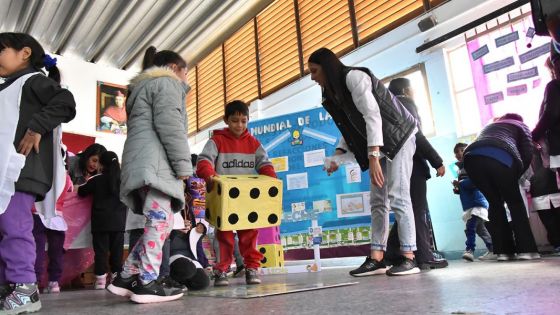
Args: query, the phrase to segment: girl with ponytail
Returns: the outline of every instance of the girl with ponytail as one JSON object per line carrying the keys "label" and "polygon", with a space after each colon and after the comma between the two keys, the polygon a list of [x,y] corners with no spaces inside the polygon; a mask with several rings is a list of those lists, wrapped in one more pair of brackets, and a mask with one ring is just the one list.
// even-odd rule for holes
{"label": "girl with ponytail", "polygon": [[49,75],[54,76],[58,73],[55,63],[47,59],[43,48],[32,36],[22,33],[0,33],[0,77],[4,79],[0,86],[0,115],[2,122],[0,130],[0,185],[3,189],[0,193],[0,302],[0,312],[17,313],[38,311],[41,307],[37,290],[35,268],[36,250],[32,231],[34,222],[31,211],[34,203],[43,199],[56,200],[56,196],[49,196],[59,190],[50,187],[59,187],[58,182],[65,179],[53,166],[56,162],[63,169],[60,152],[55,146],[61,136],[60,124],[74,119],[76,102],[68,90],[61,88],[56,80],[60,80],[60,75],[54,80],[49,79],[42,71],[47,60]]}
{"label": "girl with ponytail", "polygon": [[91,222],[92,239],[94,251],[94,260],[95,264],[94,271],[96,278],[94,289],[105,289],[107,276],[107,261],[109,257],[110,272],[111,270],[111,280],[122,270],[122,261],[124,241],[124,236],[127,208],[120,200],[120,176],[121,172],[118,157],[113,151],[107,151],[101,154],[99,161],[100,169],[100,173],[92,177],[83,185],[79,187],[78,192],[79,196],[93,195]]}
{"label": "girl with ponytail", "polygon": [[123,167],[121,177],[121,199],[134,213],[146,216],[144,232],[130,252],[122,271],[107,289],[114,294],[127,297],[138,303],[149,303],[175,300],[183,296],[182,290],[157,280],[163,257],[163,245],[172,229],[174,213],[184,208],[183,181],[193,174],[187,135],[187,125],[185,101],[189,88],[186,82],[187,65],[183,58],[175,52],[166,50],[158,52],[153,46],[146,51],[143,63],[143,71],[131,81],[126,107],[128,132],[123,152]]}

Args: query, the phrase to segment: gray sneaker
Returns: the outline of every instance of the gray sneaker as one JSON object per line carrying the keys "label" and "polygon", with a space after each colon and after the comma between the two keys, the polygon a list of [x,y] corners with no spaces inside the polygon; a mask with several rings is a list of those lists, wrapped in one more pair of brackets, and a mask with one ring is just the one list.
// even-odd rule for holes
{"label": "gray sneaker", "polygon": [[229,284],[228,278],[226,272],[215,271],[214,274],[214,286],[218,287],[223,286],[228,286]]}
{"label": "gray sneaker", "polygon": [[39,299],[38,287],[35,283],[23,284],[19,283],[14,285],[13,289],[11,292],[4,296],[0,305],[0,314],[5,315],[14,315],[24,313],[30,313],[39,311],[41,308],[41,303]]}
{"label": "gray sneaker", "polygon": [[478,257],[478,258],[480,261],[484,261],[497,260],[497,255],[490,251],[488,251],[483,255]]}
{"label": "gray sneaker", "polygon": [[246,283],[246,284],[251,285],[256,284],[260,284],[261,282],[261,281],[258,276],[258,270],[256,269],[251,268],[247,268],[245,273]]}
{"label": "gray sneaker", "polygon": [[467,250],[463,253],[462,258],[467,261],[472,262],[474,261],[474,256],[473,251],[469,250]]}

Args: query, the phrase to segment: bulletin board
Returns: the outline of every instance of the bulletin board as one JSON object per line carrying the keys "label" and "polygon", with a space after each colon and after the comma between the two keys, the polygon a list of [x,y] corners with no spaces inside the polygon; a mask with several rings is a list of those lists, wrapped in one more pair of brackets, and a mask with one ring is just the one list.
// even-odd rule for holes
{"label": "bulletin board", "polygon": [[361,172],[357,164],[346,164],[330,176],[323,170],[324,158],[333,155],[340,133],[330,115],[322,107],[309,110],[261,120],[251,121],[248,127],[249,131],[262,143],[272,162],[279,178],[283,181],[283,218],[280,228],[282,243],[286,249],[295,248],[305,248],[310,246],[309,230],[312,218],[316,217],[323,230],[322,247],[329,247],[345,245],[357,245],[369,243],[370,228],[369,179],[367,172]]}

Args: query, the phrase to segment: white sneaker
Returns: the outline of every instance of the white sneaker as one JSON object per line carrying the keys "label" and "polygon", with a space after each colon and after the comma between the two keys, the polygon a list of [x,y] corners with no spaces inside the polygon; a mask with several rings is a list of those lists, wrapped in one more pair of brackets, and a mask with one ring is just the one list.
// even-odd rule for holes
{"label": "white sneaker", "polygon": [[47,292],[50,293],[60,293],[60,287],[58,282],[56,281],[50,281],[47,288]]}
{"label": "white sneaker", "polygon": [[515,260],[515,255],[511,254],[498,254],[496,260],[499,261],[510,261]]}
{"label": "white sneaker", "polygon": [[520,253],[517,255],[517,259],[522,260],[527,260],[540,259],[541,257],[539,253],[534,252],[532,253]]}
{"label": "white sneaker", "polygon": [[470,250],[466,250],[462,256],[463,259],[467,261],[472,262],[474,261],[474,258],[473,251]]}
{"label": "white sneaker", "polygon": [[105,275],[96,275],[96,279],[94,285],[94,289],[98,290],[102,290],[105,289],[106,285],[106,282],[107,274],[103,274]]}
{"label": "white sneaker", "polygon": [[497,260],[497,258],[498,256],[492,252],[488,251],[483,255],[478,257],[478,258],[480,261],[484,261]]}

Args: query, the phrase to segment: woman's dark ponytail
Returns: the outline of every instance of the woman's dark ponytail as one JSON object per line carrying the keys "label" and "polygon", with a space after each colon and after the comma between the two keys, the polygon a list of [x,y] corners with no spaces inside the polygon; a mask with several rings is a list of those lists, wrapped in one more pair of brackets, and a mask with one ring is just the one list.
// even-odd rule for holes
{"label": "woman's dark ponytail", "polygon": [[142,65],[142,70],[144,70],[153,66],[154,64],[154,59],[157,51],[155,47],[154,46],[150,46],[146,51],[144,57]]}
{"label": "woman's dark ponytail", "polygon": [[142,70],[148,69],[153,66],[162,67],[166,66],[170,64],[174,64],[181,68],[187,68],[187,63],[181,56],[175,52],[168,50],[157,51],[155,47],[151,46],[146,50],[142,64]]}

